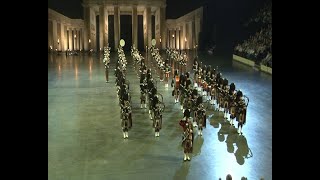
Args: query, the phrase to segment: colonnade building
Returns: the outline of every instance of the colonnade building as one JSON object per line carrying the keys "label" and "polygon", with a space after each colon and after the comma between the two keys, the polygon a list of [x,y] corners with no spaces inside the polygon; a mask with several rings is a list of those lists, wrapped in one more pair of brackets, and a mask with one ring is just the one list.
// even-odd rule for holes
{"label": "colonnade building", "polygon": [[[167,47],[184,50],[185,49],[194,49],[199,43],[199,35],[202,30],[203,8],[201,7],[187,14],[176,19],[166,19],[166,0],[83,0],[84,19],[71,19],[51,9],[48,9],[48,47],[49,51],[86,51],[90,50],[97,51],[101,50],[108,44],[115,49],[119,46],[120,39],[124,39],[127,46],[132,46],[145,48],[147,46],[151,47],[151,40],[156,39],[156,48],[163,49]],[[125,16],[131,16],[129,21],[131,21],[129,26],[123,26],[121,20]],[[127,31],[131,29],[130,36],[126,35],[123,31]],[[133,42],[128,44],[128,42]]]}

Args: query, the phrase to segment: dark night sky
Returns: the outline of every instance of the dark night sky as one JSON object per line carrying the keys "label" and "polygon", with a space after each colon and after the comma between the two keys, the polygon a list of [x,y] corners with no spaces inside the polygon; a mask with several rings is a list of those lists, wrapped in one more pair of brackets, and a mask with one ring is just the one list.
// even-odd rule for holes
{"label": "dark night sky", "polygon": [[[79,18],[83,19],[83,9],[81,5],[82,0],[48,0],[48,7],[68,17],[77,19]],[[167,0],[167,11],[166,11],[168,19],[173,18],[177,18],[201,6],[202,3],[209,0]]]}
{"label": "dark night sky", "polygon": [[[214,11],[219,14],[219,12],[225,14],[229,14],[229,16],[236,14],[237,18],[241,18],[237,16],[247,16],[252,13],[252,9],[254,9],[261,6],[261,2],[267,1],[265,0],[167,0],[166,18],[169,19],[173,18],[177,18],[207,3],[215,4],[215,9],[211,11]],[[79,19],[77,18],[83,19],[83,9],[81,4],[82,0],[48,0],[48,7],[64,15],[73,19]],[[225,6],[229,6],[231,8],[227,8],[231,11],[226,11]]]}
{"label": "dark night sky", "polygon": [[70,18],[75,19],[83,19],[83,8],[81,4],[82,0],[48,0],[48,8],[52,9]]}

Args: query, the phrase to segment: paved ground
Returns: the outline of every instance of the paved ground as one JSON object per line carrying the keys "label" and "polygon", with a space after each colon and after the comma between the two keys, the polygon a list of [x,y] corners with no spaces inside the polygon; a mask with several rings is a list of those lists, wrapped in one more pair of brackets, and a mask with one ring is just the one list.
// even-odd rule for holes
{"label": "paved ground", "polygon": [[[223,76],[236,84],[236,88],[242,90],[250,99],[247,117],[247,122],[243,130],[244,136],[238,136],[235,128],[229,126],[223,119],[223,114],[210,110],[208,112],[207,127],[203,132],[203,137],[195,136],[194,151],[191,162],[183,162],[183,150],[180,145],[182,132],[178,122],[182,116],[182,113],[171,95],[171,87],[165,89],[163,81],[157,84],[158,90],[164,97],[166,108],[163,114],[163,128],[160,133],[160,137],[155,138],[151,120],[149,119],[147,110],[140,109],[139,98],[139,82],[132,64],[132,59],[127,52],[128,66],[127,78],[130,82],[130,92],[132,97],[133,115],[133,127],[129,132],[129,139],[123,139],[120,123],[120,112],[115,88],[113,71],[110,72],[110,83],[105,84],[104,69],[101,56],[67,56],[48,55],[48,180],[88,180],[149,179],[157,180],[176,179],[187,179],[216,180],[220,177],[224,180],[226,175],[230,173],[234,179],[240,179],[243,175],[253,180],[263,177],[267,180],[272,180],[272,76],[255,70],[239,63],[219,57],[201,55],[200,59],[207,65],[218,66]],[[111,69],[114,69],[117,56],[114,52],[111,56]],[[186,68],[191,70],[191,62]]]}

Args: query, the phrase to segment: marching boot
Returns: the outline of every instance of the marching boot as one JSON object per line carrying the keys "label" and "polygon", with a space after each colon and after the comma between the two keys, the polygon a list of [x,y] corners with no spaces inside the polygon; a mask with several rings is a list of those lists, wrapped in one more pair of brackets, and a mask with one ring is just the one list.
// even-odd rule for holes
{"label": "marching boot", "polygon": [[230,125],[233,125],[233,118],[230,117]]}
{"label": "marching boot", "polygon": [[123,133],[123,137],[125,140],[126,136],[126,133],[124,131]]}
{"label": "marching boot", "polygon": [[185,111],[185,109],[183,109],[183,114]]}
{"label": "marching boot", "polygon": [[151,114],[151,110],[149,110],[149,114]]}
{"label": "marching boot", "polygon": [[242,128],[243,127],[239,126],[238,131],[239,134],[241,134],[241,130]]}
{"label": "marching boot", "polygon": [[183,105],[180,105],[180,109],[183,110]]}
{"label": "marching boot", "polygon": [[200,131],[202,130],[198,130],[198,134],[200,137]]}
{"label": "marching boot", "polygon": [[126,132],[126,138],[128,138],[128,132]]}
{"label": "marching boot", "polygon": [[202,130],[200,130],[200,134],[202,137]]}
{"label": "marching boot", "polygon": [[140,106],[141,110],[143,107],[142,103]]}
{"label": "marching boot", "polygon": [[187,160],[190,161],[189,153],[187,153]]}
{"label": "marching boot", "polygon": [[187,156],[185,152],[184,154],[184,161],[188,160],[187,159]]}
{"label": "marching boot", "polygon": [[212,106],[214,104],[214,100],[211,100],[210,103]]}
{"label": "marching boot", "polygon": [[195,122],[193,122],[193,127],[197,127],[197,123]]}
{"label": "marching boot", "polygon": [[155,137],[157,137],[157,132],[155,132]]}
{"label": "marching boot", "polygon": [[146,104],[144,104],[144,108],[146,109]]}
{"label": "marching boot", "polygon": [[157,132],[157,137],[159,137],[159,132]]}

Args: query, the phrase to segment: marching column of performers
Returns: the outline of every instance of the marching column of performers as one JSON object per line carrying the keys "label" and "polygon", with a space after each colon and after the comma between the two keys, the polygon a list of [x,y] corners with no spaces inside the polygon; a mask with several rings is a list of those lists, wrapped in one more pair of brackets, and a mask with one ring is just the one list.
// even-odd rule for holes
{"label": "marching column of performers", "polygon": [[[178,69],[175,70],[171,83],[171,87],[173,88],[172,95],[176,103],[180,102],[180,107],[184,114],[184,118],[179,123],[183,128],[183,140],[182,144],[184,148],[184,160],[190,160],[188,153],[192,152],[192,148],[193,133],[193,127],[198,127],[198,135],[202,136],[202,131],[206,126],[206,110],[203,105],[204,101],[212,106],[216,105],[216,110],[224,112],[224,118],[228,120],[228,114],[230,118],[230,125],[234,126],[233,122],[235,118],[238,122],[238,134],[242,134],[241,130],[246,121],[246,110],[250,99],[244,95],[241,90],[236,90],[236,87],[234,83],[229,84],[228,79],[222,77],[222,74],[210,66],[203,65],[196,60],[195,59],[193,66],[194,75],[193,78],[194,83],[191,82],[190,73],[185,73],[181,72],[180,75]],[[180,57],[172,50],[168,49],[167,53],[174,63]],[[186,134],[190,134],[192,131],[192,136],[186,136]]]}
{"label": "marching column of performers", "polygon": [[104,47],[104,55],[103,62],[105,66],[105,73],[106,83],[110,82],[109,81],[109,74],[110,58],[110,50],[112,48],[110,48],[108,43],[107,47]]}
{"label": "marching column of performers", "polygon": [[[228,120],[228,113],[230,116],[230,125],[234,125],[233,122],[235,118],[238,122],[238,133],[242,134],[241,130],[246,121],[246,109],[250,100],[243,94],[241,90],[237,90],[234,83],[229,84],[228,79],[222,77],[222,74],[210,66],[203,65],[195,60],[193,67],[194,74],[192,83],[189,72],[183,73],[176,69],[170,85],[174,88],[172,92],[176,103],[180,102],[180,107],[183,113],[183,119],[180,120],[179,123],[183,130],[182,143],[184,150],[184,160],[190,160],[190,155],[193,149],[194,127],[198,128],[198,135],[202,137],[202,132],[206,125],[206,109],[203,104],[209,102],[212,106],[215,105],[217,111],[224,111],[224,118]],[[163,101],[162,95],[157,92],[157,87],[156,82],[152,76],[151,69],[146,67],[143,57],[139,53],[137,49],[132,49],[131,54],[135,62],[139,69],[140,76],[140,81],[141,103],[140,108],[146,108],[148,103],[149,116],[153,121],[152,126],[155,130],[155,136],[159,138],[159,133],[162,127],[162,113],[165,107]],[[120,46],[118,52],[119,58],[116,64],[115,74],[121,114],[121,122],[124,138],[128,138],[128,132],[132,126],[132,122],[131,99],[129,91],[129,83],[126,79],[126,61],[124,53]],[[170,69],[169,63],[170,59],[176,62],[175,58],[179,58],[175,52],[170,52],[172,56],[164,62],[158,55],[157,51],[153,49],[153,57],[158,62],[159,68],[164,69],[164,74],[171,73],[165,69]]]}
{"label": "marching column of performers", "polygon": [[153,58],[153,61],[154,59],[157,65],[157,70],[160,80],[161,83],[164,79],[165,69],[165,62],[161,56],[159,52],[159,49],[152,46],[150,49],[152,58]]}
{"label": "marching column of performers", "polygon": [[172,69],[170,63],[170,58],[166,58],[164,61],[160,54],[160,52],[158,48],[151,47],[151,54],[153,58],[156,62],[158,68],[158,72],[160,77],[160,82],[164,81],[165,83],[165,87],[168,88],[169,86],[169,80],[171,69]]}
{"label": "marching column of performers", "polygon": [[132,127],[132,116],[131,97],[129,91],[129,83],[126,79],[126,66],[127,62],[125,58],[125,55],[121,46],[118,49],[118,59],[116,63],[116,67],[115,71],[116,81],[115,83],[117,88],[117,95],[119,99],[121,125],[123,133],[123,137],[124,139],[128,138],[128,133],[129,131]]}
{"label": "marching column of performers", "polygon": [[156,83],[157,83],[152,76],[152,70],[147,68],[143,59],[139,61],[135,59],[140,59],[139,58],[137,54],[139,54],[137,50],[132,50],[134,55],[135,53],[136,55],[132,57],[134,58],[140,65],[139,69],[140,77],[140,99],[141,105],[140,103],[140,108],[144,108],[146,109],[148,103],[148,111],[150,119],[153,120],[152,127],[155,131],[155,137],[159,137],[160,135],[160,131],[162,127],[162,113],[164,110],[165,106],[163,102],[163,98],[161,94],[157,92],[157,88]]}
{"label": "marching column of performers", "polygon": [[187,73],[186,72],[186,67],[188,59],[186,52],[180,52],[177,50],[169,48],[167,48],[166,51],[167,57],[169,57],[169,59],[173,67],[181,72]]}
{"label": "marching column of performers", "polygon": [[216,106],[216,111],[220,111],[224,112],[224,117],[227,121],[229,119],[230,125],[234,126],[234,118],[238,123],[238,132],[241,136],[243,126],[246,122],[246,112],[249,101],[249,98],[243,94],[241,90],[236,90],[236,87],[234,83],[229,83],[228,79],[222,77],[222,73],[218,72],[218,70],[205,65],[203,66],[196,58],[193,64],[194,78],[194,87],[197,87],[198,92],[203,94],[205,101],[210,101],[210,104]]}
{"label": "marching column of performers", "polygon": [[[133,46],[131,46],[131,57],[132,55],[134,62],[133,60],[134,65],[134,69],[137,71],[139,71],[140,64],[143,62],[144,64],[144,58],[139,52],[137,48]],[[137,76],[139,77],[140,73],[137,72]]]}

